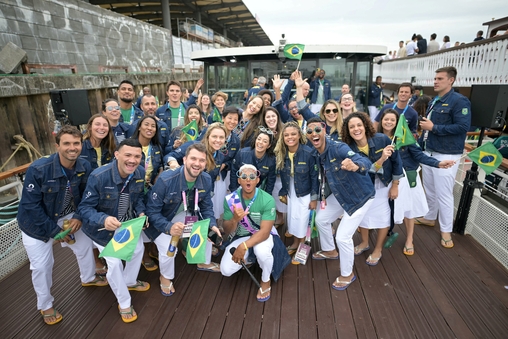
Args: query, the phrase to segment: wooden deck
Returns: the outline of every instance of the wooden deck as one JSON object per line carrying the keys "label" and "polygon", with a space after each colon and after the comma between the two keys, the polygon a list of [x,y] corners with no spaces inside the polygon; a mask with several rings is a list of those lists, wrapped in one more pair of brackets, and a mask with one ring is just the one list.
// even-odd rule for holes
{"label": "wooden deck", "polygon": [[[159,293],[158,272],[140,271],[140,279],[149,281],[152,285],[151,291],[140,293],[132,292],[134,306],[139,316],[136,322],[125,325],[119,317],[115,297],[109,288],[81,287],[75,258],[71,251],[54,246],[55,260],[53,293],[56,307],[63,315],[63,322],[53,326],[45,325],[36,310],[36,298],[31,283],[29,265],[25,266],[0,283],[0,334],[4,338],[290,338],[506,338],[508,331],[508,272],[470,236],[454,236],[455,247],[449,251],[440,246],[438,228],[416,226],[415,239],[415,256],[407,257],[402,254],[404,231],[399,227],[395,228],[401,235],[392,248],[383,252],[383,257],[378,266],[372,268],[364,263],[367,254],[356,257],[354,270],[358,278],[346,291],[335,291],[329,286],[339,273],[339,261],[311,261],[305,266],[289,266],[280,281],[272,284],[271,299],[265,303],[255,301],[256,288],[244,270],[229,278],[216,274],[197,271],[194,265],[186,265],[178,255],[175,281],[176,293],[171,297],[164,297]],[[257,266],[253,272],[259,277],[261,272]]]}

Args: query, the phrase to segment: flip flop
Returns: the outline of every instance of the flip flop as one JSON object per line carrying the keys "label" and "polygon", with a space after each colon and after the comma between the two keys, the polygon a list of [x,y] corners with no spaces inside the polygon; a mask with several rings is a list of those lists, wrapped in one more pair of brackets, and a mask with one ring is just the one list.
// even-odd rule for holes
{"label": "flip flop", "polygon": [[328,259],[332,260],[336,260],[340,257],[338,255],[334,257],[326,256],[328,255],[323,254],[323,251],[318,251],[312,255],[312,259],[317,260],[324,260]]}
{"label": "flip flop", "polygon": [[[269,294],[269,295],[263,298],[264,297],[258,298],[257,297],[257,301],[261,302],[265,302],[270,299],[271,294]],[[262,295],[271,291],[271,287],[269,287],[265,290],[263,290],[260,286],[259,291],[261,292],[261,296]]]}
{"label": "flip flop", "polygon": [[[161,294],[166,297],[172,296],[175,292],[171,290],[173,286],[173,282],[171,282],[170,285],[165,285],[161,283],[160,285],[161,289]],[[168,289],[170,292],[171,293],[166,293],[162,290],[164,289]]]}
{"label": "flip flop", "polygon": [[97,286],[97,287],[108,286],[108,282],[104,277],[100,276],[96,276],[96,277],[93,281],[80,284],[84,287]]}
{"label": "flip flop", "polygon": [[142,262],[143,267],[148,271],[154,271],[158,269],[158,266],[153,260],[149,259],[151,260],[147,262]]}
{"label": "flip flop", "polygon": [[434,227],[435,224],[426,223],[421,221],[420,219],[416,218],[415,217],[414,222],[415,224],[427,226],[432,227]]}
{"label": "flip flop", "polygon": [[128,286],[128,290],[140,292],[148,291],[150,289],[150,285],[148,282],[144,282],[139,280],[137,280],[136,284],[131,286]]}
{"label": "flip flop", "polygon": [[[448,248],[449,249],[454,247],[454,244],[452,239],[451,238],[447,240],[446,240],[443,238],[441,238],[441,241],[444,242],[444,246],[442,242],[441,244],[444,248]],[[448,243],[450,243],[451,241],[451,245],[448,245]]]}
{"label": "flip flop", "polygon": [[[129,323],[133,322],[138,319],[137,315],[138,314],[134,315],[134,312],[132,304],[129,308],[129,311],[121,311],[120,306],[118,306],[119,310],[119,315],[120,313],[123,322],[125,323]],[[132,317],[130,318],[124,318],[123,314],[124,315],[132,315]]]}
{"label": "flip flop", "polygon": [[[60,314],[57,315],[57,312],[54,308],[52,314],[46,314],[42,313],[45,311],[40,310],[40,312],[42,316],[45,323],[45,324],[49,325],[53,325],[60,322],[63,318],[64,317]],[[45,320],[51,317],[54,317],[55,319],[54,321],[50,322],[49,322]]]}
{"label": "flip flop", "polygon": [[[99,276],[106,276],[107,274],[107,266],[104,265],[103,267],[96,267],[95,270],[95,274]],[[102,271],[104,272],[99,272]]]}
{"label": "flip flop", "polygon": [[358,246],[357,245],[354,249],[354,255],[357,256],[361,255],[364,252],[370,249],[370,246],[364,247],[366,248],[361,248]]}
{"label": "flip flop", "polygon": [[293,235],[288,232],[290,231],[286,231],[285,233],[285,237],[287,238],[291,238],[292,236]]}
{"label": "flip flop", "polygon": [[216,263],[212,262],[211,265],[213,266],[209,267],[197,267],[197,270],[209,272],[216,273],[220,273],[220,265]]}
{"label": "flip flop", "polygon": [[292,248],[289,246],[288,245],[286,249],[287,251],[290,256],[294,254],[299,249],[297,248]]}
{"label": "flip flop", "polygon": [[158,256],[153,254],[151,253],[153,252],[150,252],[148,253],[149,257],[150,257],[156,260],[158,260]]}
{"label": "flip flop", "polygon": [[404,247],[403,254],[405,254],[407,256],[412,256],[414,253],[414,249],[413,247],[407,248],[405,245]]}
{"label": "flip flop", "polygon": [[343,290],[347,289],[350,284],[356,280],[356,275],[353,275],[352,279],[348,282],[344,281],[340,281],[340,277],[337,277],[335,281],[336,284],[345,284],[347,285],[340,286],[336,286],[333,284],[332,283],[332,288],[336,290]]}
{"label": "flip flop", "polygon": [[373,258],[372,255],[369,255],[368,259],[366,260],[366,264],[370,266],[374,266],[378,265],[379,262],[382,257],[382,254],[381,256],[377,258]]}

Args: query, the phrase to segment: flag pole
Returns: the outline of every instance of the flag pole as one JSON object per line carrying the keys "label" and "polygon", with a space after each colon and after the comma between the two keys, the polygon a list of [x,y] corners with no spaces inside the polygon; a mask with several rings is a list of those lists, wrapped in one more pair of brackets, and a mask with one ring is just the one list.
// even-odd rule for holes
{"label": "flag pole", "polygon": [[301,64],[301,59],[300,59],[297,65],[296,71],[297,70],[299,70],[300,62]]}

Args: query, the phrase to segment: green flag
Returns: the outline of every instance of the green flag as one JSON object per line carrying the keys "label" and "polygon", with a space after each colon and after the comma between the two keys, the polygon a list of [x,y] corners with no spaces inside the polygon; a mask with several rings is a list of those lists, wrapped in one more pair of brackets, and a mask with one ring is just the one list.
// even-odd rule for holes
{"label": "green flag", "polygon": [[142,216],[122,223],[122,225],[110,241],[104,248],[98,257],[113,257],[121,259],[121,260],[130,261],[135,249],[143,227],[146,221],[146,216]]}
{"label": "green flag", "polygon": [[213,122],[221,122],[221,123],[223,122],[222,117],[220,113],[217,108],[214,108],[213,115]]}
{"label": "green flag", "polygon": [[318,237],[318,233],[315,222],[316,211],[315,210],[311,210],[311,229],[312,229],[311,238],[313,239],[317,237]]}
{"label": "green flag", "polygon": [[182,128],[182,132],[187,136],[188,141],[191,140],[196,140],[199,134],[198,129],[198,125],[196,121],[197,120],[192,120],[189,124]]}
{"label": "green flag", "polygon": [[64,230],[58,233],[54,238],[54,240],[59,240],[63,239],[71,232],[72,228],[68,228],[67,230]]}
{"label": "green flag", "polygon": [[210,219],[204,219],[206,220],[201,220],[194,223],[192,229],[189,239],[186,255],[187,262],[190,264],[198,264],[205,263],[206,259],[206,244],[208,235],[208,231]]}
{"label": "green flag", "polygon": [[301,60],[304,51],[305,45],[301,44],[288,44],[284,46],[284,56],[289,59],[292,59]]}
{"label": "green flag", "polygon": [[398,150],[402,147],[405,146],[417,143],[414,137],[409,128],[406,120],[403,114],[399,118],[399,120],[394,134],[394,138],[396,138],[395,143],[395,149]]}
{"label": "green flag", "polygon": [[490,174],[502,163],[503,157],[496,147],[490,142],[489,142],[482,145],[469,153],[467,156],[485,171],[488,176]]}

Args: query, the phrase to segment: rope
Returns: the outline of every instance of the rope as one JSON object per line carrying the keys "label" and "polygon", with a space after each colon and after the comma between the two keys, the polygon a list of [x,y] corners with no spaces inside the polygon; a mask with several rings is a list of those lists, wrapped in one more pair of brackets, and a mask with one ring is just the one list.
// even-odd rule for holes
{"label": "rope", "polygon": [[15,150],[7,160],[0,168],[0,172],[2,171],[7,164],[21,148],[24,148],[27,152],[30,158],[30,162],[33,162],[33,157],[32,152],[38,157],[37,159],[42,157],[41,153],[29,142],[24,139],[22,135],[14,135],[13,138],[18,142],[16,143],[17,147]]}

